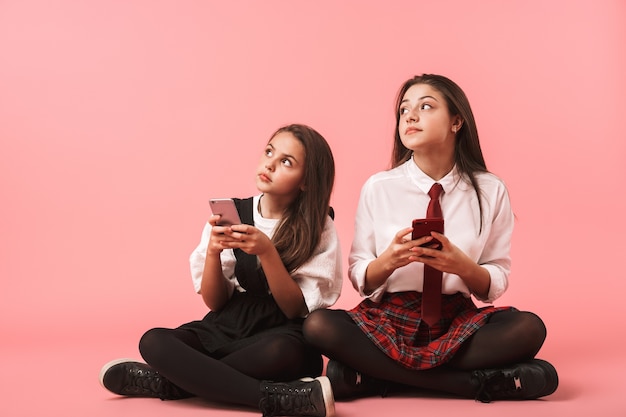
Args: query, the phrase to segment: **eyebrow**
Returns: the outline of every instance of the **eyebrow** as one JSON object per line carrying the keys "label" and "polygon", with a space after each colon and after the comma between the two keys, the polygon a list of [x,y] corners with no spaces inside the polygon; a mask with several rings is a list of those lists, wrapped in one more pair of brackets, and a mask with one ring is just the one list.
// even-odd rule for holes
{"label": "eyebrow", "polygon": [[[435,97],[428,95],[424,96],[423,96],[419,98],[418,97],[418,101],[424,100],[425,99],[430,98],[436,101],[438,101]],[[410,100],[407,99],[405,99],[400,102],[401,104]]]}
{"label": "eyebrow", "polygon": [[[283,152],[283,156],[287,158],[292,159],[296,162],[299,162],[294,156],[289,154],[284,154]],[[268,143],[268,147],[271,147],[273,151],[277,149],[271,143]]]}

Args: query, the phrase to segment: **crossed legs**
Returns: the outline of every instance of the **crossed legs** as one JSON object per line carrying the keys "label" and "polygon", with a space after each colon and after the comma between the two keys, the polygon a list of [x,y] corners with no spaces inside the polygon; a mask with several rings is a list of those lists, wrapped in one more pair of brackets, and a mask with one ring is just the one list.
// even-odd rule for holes
{"label": "crossed legs", "polygon": [[215,358],[205,351],[196,335],[189,330],[156,328],[145,333],[139,344],[140,352],[147,363],[170,381],[187,392],[211,401],[226,402],[257,407],[261,395],[259,387],[261,380],[288,381],[301,377],[311,370],[311,356],[302,342],[290,336],[274,335],[264,338],[253,344],[220,359]]}
{"label": "crossed legs", "polygon": [[471,337],[455,355],[451,362],[444,366],[422,371],[409,370],[386,355],[369,339],[343,310],[316,310],[305,321],[303,330],[306,340],[325,355],[373,378],[421,388],[441,391],[470,398],[474,396],[476,388],[470,383],[471,371],[476,369],[495,368],[532,359],[539,350],[545,340],[546,332],[545,326],[539,317],[530,312],[508,311],[494,313],[486,324]]}

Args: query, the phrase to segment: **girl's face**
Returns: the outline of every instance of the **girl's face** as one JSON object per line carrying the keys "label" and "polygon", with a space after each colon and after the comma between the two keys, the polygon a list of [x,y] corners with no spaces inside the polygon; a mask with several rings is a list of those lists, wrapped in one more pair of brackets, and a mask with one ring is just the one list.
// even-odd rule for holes
{"label": "girl's face", "polygon": [[264,193],[285,197],[289,199],[294,199],[304,186],[305,150],[301,142],[291,132],[280,132],[273,137],[268,143],[260,160],[257,170],[257,176],[256,181],[258,190]]}
{"label": "girl's face", "polygon": [[400,139],[406,148],[415,151],[438,151],[454,149],[455,134],[454,129],[460,128],[460,117],[450,115],[444,96],[428,84],[417,84],[410,87],[406,92],[403,97],[398,110],[400,115],[398,127]]}

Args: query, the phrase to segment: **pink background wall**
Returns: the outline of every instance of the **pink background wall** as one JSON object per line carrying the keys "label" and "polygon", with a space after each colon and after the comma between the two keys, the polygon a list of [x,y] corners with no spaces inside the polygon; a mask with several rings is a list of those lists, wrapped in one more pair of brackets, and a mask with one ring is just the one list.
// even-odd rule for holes
{"label": "pink background wall", "polygon": [[[567,382],[567,364],[617,359],[623,372],[623,334],[603,338],[625,317],[623,259],[626,227],[623,185],[626,179],[624,128],[626,85],[626,2],[618,0],[552,2],[540,1],[404,1],[382,2],[338,1],[74,1],[0,0],[0,255],[2,351],[16,355],[37,350],[36,346],[85,351],[106,345],[85,374],[94,380],[100,365],[119,355],[136,355],[136,343],[142,332],[153,326],[173,326],[202,316],[206,309],[191,285],[187,259],[209,214],[208,197],[253,195],[255,163],[269,135],[280,125],[296,121],[312,125],[328,139],[336,157],[337,177],[333,201],[346,260],[351,240],[353,216],[360,188],[367,176],[388,166],[393,126],[393,99],[401,82],[417,73],[444,73],[464,87],[474,109],[488,166],[508,184],[517,218],[511,288],[498,302],[537,312],[548,324],[549,335],[541,355],[560,366]],[[347,281],[337,307],[352,307],[359,299]]]}

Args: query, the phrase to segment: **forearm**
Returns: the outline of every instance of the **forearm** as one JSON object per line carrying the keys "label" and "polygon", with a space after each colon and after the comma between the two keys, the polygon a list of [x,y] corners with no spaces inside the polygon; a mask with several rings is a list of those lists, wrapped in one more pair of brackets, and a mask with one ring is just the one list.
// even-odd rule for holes
{"label": "forearm", "polygon": [[269,287],[276,302],[285,315],[290,319],[300,317],[304,317],[308,312],[304,297],[300,288],[286,269],[273,245],[270,250],[259,256],[260,262],[266,276]]}
{"label": "forearm", "polygon": [[384,253],[377,258],[371,261],[368,265],[365,274],[365,280],[364,291],[366,294],[370,294],[386,282],[395,269],[391,261],[386,258],[386,254]]}
{"label": "forearm", "polygon": [[230,297],[228,285],[222,271],[221,262],[219,253],[213,254],[208,251],[207,252],[202,278],[201,288],[200,292],[205,303],[211,310],[216,311],[222,308],[226,303]]}
{"label": "forearm", "polygon": [[459,274],[460,277],[467,286],[471,292],[481,299],[487,299],[489,292],[491,279],[489,271],[485,268],[473,262],[467,265],[469,266],[464,270],[463,274]]}

